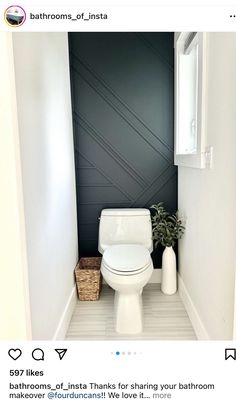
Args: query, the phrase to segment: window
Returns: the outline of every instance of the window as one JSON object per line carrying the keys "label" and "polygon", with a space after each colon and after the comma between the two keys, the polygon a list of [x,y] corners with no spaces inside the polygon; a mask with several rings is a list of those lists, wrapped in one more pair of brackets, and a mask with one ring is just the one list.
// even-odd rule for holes
{"label": "window", "polygon": [[206,70],[206,33],[188,32],[186,33],[180,33],[176,41],[175,50],[175,164],[183,166],[205,168],[205,106]]}

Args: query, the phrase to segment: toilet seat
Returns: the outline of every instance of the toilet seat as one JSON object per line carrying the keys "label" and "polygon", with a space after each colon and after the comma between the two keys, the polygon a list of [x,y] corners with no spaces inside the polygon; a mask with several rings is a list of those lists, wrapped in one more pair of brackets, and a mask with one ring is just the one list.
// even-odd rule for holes
{"label": "toilet seat", "polygon": [[103,255],[103,266],[109,271],[115,274],[127,276],[135,275],[144,272],[149,266],[151,262],[150,252],[144,246],[136,244],[120,245],[112,245],[106,249]]}

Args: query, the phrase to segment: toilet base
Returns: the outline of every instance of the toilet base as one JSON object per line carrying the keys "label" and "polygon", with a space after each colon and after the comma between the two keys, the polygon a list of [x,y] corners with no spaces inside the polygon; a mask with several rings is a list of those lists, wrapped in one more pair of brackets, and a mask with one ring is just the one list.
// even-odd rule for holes
{"label": "toilet base", "polygon": [[115,292],[114,306],[115,314],[115,329],[117,333],[126,334],[137,334],[142,332],[143,326],[143,320],[142,297],[142,290],[131,293],[127,293]]}

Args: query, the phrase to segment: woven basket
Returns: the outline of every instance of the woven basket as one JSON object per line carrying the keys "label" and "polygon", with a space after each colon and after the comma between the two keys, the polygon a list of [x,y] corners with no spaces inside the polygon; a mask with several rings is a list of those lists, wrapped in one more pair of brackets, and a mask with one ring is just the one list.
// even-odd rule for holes
{"label": "woven basket", "polygon": [[100,269],[101,263],[101,257],[90,257],[88,258],[81,258],[75,270],[75,274],[78,294],[80,300],[85,301],[91,301],[98,300],[100,295],[102,284],[102,278]]}

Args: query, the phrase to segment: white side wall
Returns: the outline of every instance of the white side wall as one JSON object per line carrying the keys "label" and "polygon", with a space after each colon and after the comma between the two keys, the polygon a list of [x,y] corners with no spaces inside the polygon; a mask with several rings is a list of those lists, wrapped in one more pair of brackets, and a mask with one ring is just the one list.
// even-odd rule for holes
{"label": "white side wall", "polygon": [[201,169],[179,167],[179,210],[187,216],[186,233],[180,244],[180,276],[209,338],[214,339],[232,339],[233,335],[235,269],[236,257],[236,119],[236,33],[210,33],[209,38],[208,61],[207,116],[207,146],[213,146],[214,160],[214,169]]}
{"label": "white side wall", "polygon": [[78,251],[77,237],[76,199],[71,106],[67,33],[13,33],[13,40],[19,129],[22,161],[23,184],[26,224],[26,231],[32,326],[33,339],[51,339],[60,325],[61,317],[73,294],[74,282],[73,272],[76,264]]}
{"label": "white side wall", "polygon": [[25,236],[24,215],[22,184],[19,143],[18,130],[13,61],[12,36],[10,33],[0,33],[0,52],[1,56],[0,71],[0,281],[0,339],[14,340],[21,339],[30,339],[31,335],[29,301],[27,271],[26,244]]}

